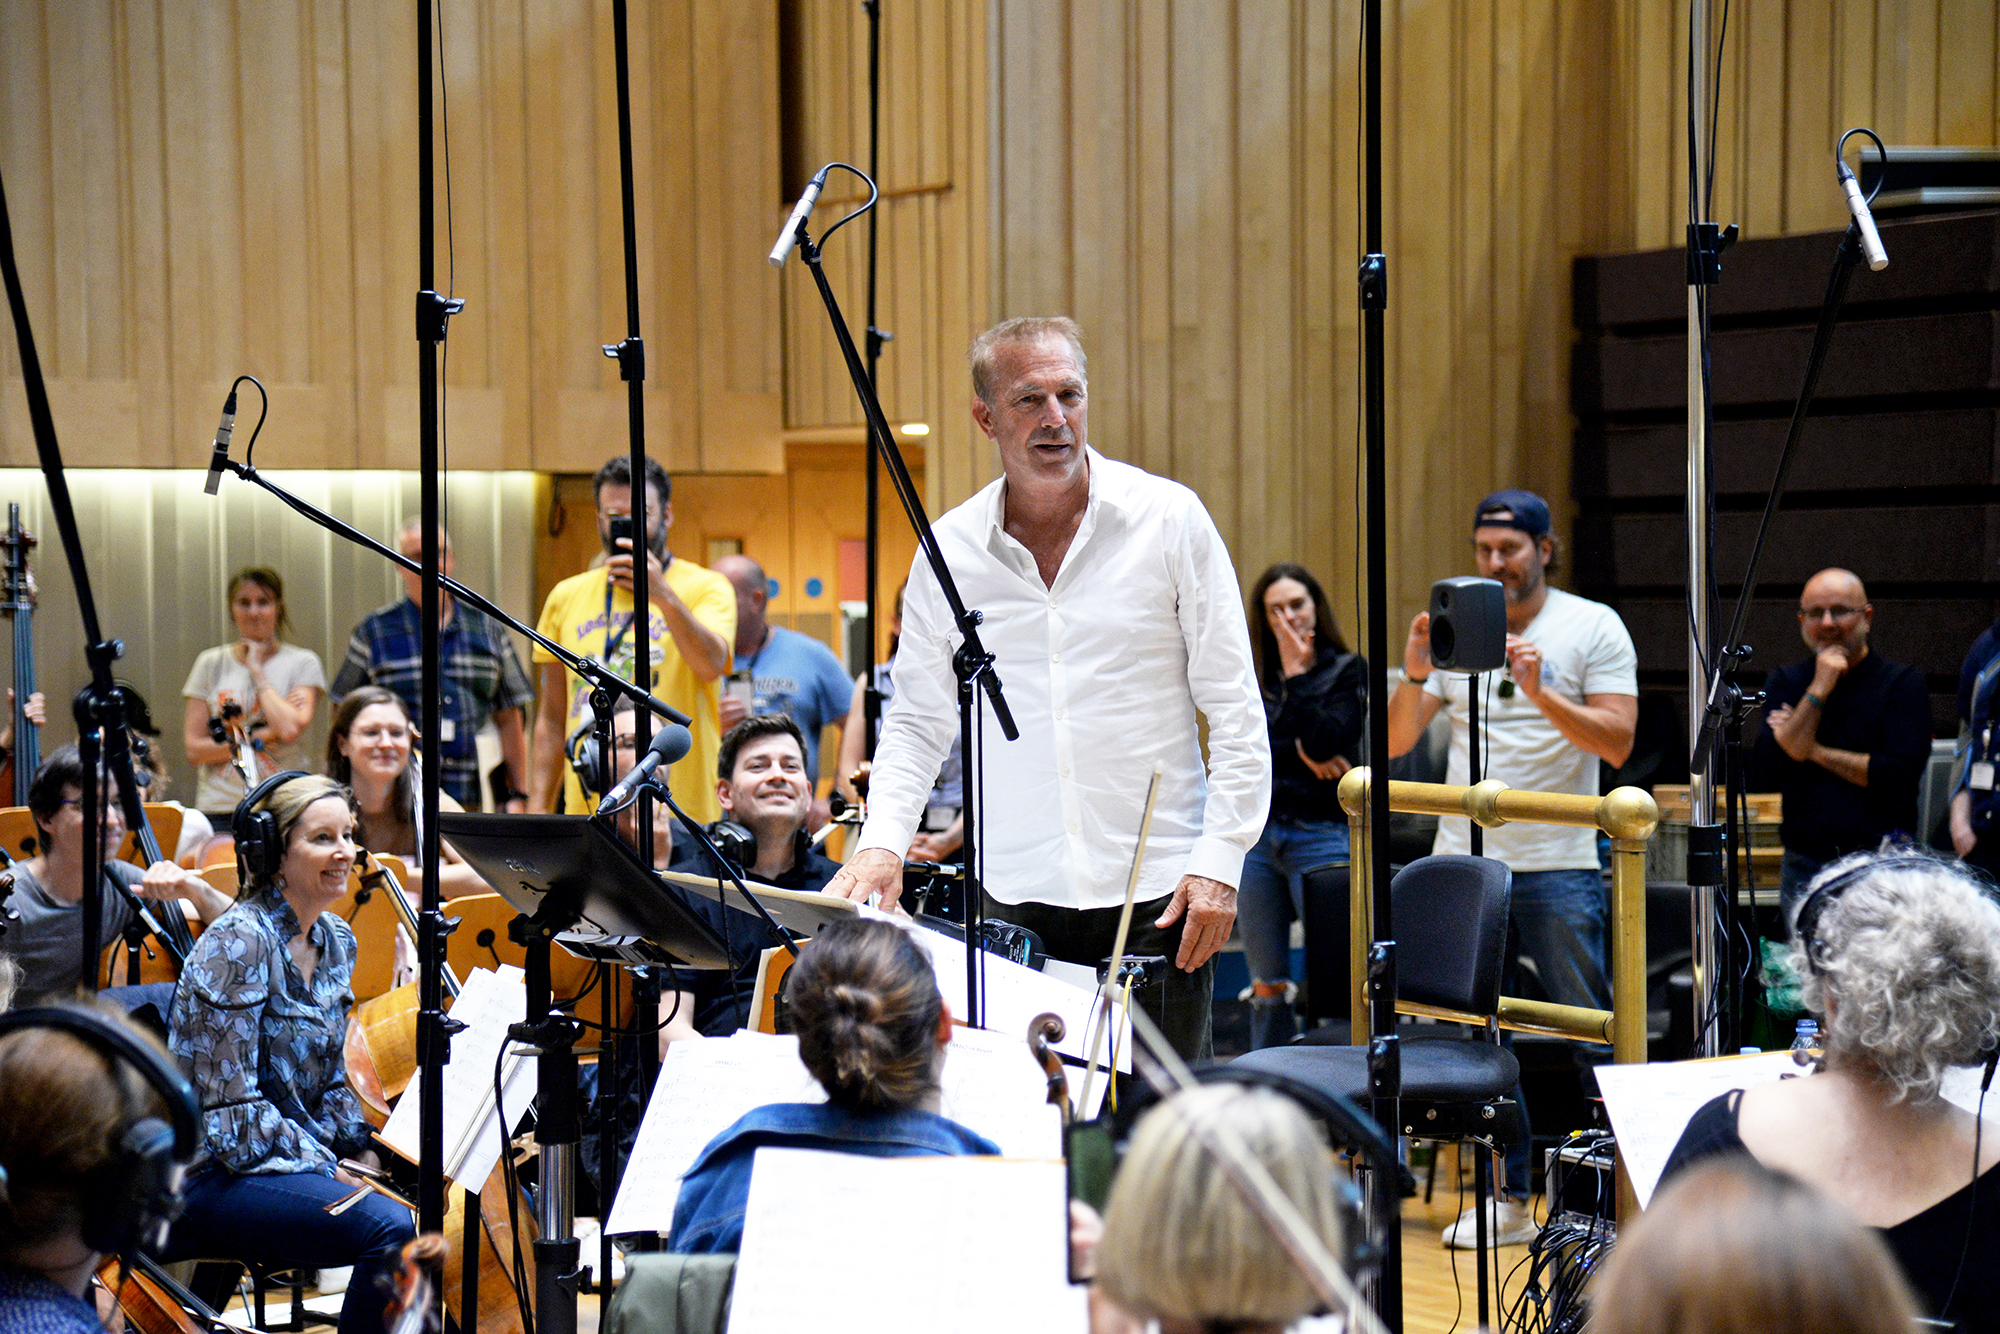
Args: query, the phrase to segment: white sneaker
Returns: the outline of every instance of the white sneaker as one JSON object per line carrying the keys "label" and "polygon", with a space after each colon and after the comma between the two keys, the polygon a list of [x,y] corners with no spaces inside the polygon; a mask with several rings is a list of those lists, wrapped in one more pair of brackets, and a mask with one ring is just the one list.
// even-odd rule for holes
{"label": "white sneaker", "polygon": [[[1526,1244],[1534,1239],[1539,1229],[1530,1210],[1522,1204],[1512,1201],[1489,1201],[1487,1205],[1488,1245],[1509,1245]],[[1442,1231],[1442,1242],[1446,1249],[1476,1249],[1478,1243],[1476,1209],[1468,1208],[1454,1224]]]}

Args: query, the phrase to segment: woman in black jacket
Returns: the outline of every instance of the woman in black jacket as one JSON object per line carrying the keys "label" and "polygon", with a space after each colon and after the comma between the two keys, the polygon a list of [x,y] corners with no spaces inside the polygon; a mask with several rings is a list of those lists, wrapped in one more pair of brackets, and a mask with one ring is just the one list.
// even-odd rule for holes
{"label": "woman in black jacket", "polygon": [[1349,858],[1348,826],[1337,801],[1337,783],[1359,752],[1366,708],[1366,663],[1345,647],[1319,582],[1300,565],[1282,562],[1269,567],[1254,584],[1247,607],[1272,756],[1273,798],[1264,832],[1245,860],[1238,902],[1238,921],[1252,978],[1252,1047],[1287,1043],[1295,1032],[1289,940],[1291,922],[1303,913],[1303,872]]}

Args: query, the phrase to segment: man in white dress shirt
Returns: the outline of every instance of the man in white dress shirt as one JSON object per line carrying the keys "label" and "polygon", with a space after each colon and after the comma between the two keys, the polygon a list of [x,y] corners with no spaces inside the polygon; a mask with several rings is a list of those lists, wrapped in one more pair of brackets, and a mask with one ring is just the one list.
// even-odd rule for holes
{"label": "man in white dress shirt", "polygon": [[[1142,1000],[1178,1049],[1189,1058],[1210,1053],[1213,957],[1230,935],[1243,858],[1261,832],[1270,792],[1269,756],[1238,581],[1221,537],[1195,493],[1088,448],[1086,362],[1075,323],[1058,317],[1009,320],[980,336],[971,347],[975,423],[998,447],[1005,475],[936,522],[937,538],[967,606],[983,612],[982,633],[1021,733],[1009,743],[989,716],[984,725],[985,802],[977,833],[989,915],[1034,929],[1051,956],[1093,966],[1110,955],[1154,764],[1163,776],[1141,872],[1128,953],[1168,957],[1167,982]],[[955,627],[937,581],[920,554],[911,571],[891,702],[872,770],[869,815],[855,852],[828,891],[892,903],[900,893],[902,862],[938,768],[956,734]],[[1207,718],[1209,759],[1204,772],[1196,713]]]}

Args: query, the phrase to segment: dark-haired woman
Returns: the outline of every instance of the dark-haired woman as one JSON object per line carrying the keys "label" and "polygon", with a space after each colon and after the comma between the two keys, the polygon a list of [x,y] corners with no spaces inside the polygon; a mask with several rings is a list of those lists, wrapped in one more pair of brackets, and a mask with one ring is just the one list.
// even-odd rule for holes
{"label": "dark-haired woman", "polygon": [[235,748],[212,738],[209,726],[234,704],[259,751],[259,779],[287,769],[309,770],[312,766],[301,744],[327,684],[321,659],[308,649],[280,641],[279,632],[289,628],[281,576],[266,567],[245,567],[228,584],[228,607],[238,638],[199,655],[185,684],[184,746],[190,761],[199,767],[194,804],[220,829],[246,790],[233,765]]}
{"label": "dark-haired woman", "polygon": [[414,1235],[409,1210],[372,1191],[336,1214],[327,1210],[363,1185],[342,1159],[376,1167],[367,1125],[345,1080],[343,1045],[356,941],[346,923],[328,909],[344,895],[355,848],[352,794],[328,777],[302,776],[279,785],[259,806],[273,817],[283,855],[274,874],[250,868],[236,903],[201,936],[180,978],[170,1019],[169,1048],[188,1068],[202,1106],[203,1146],[187,1183],[185,1209],[169,1238],[169,1257],[223,1257],[287,1267],[355,1267],[341,1311],[339,1334],[373,1334],[383,1328],[384,1280],[396,1270],[400,1247]]}
{"label": "dark-haired woman", "polygon": [[772,1104],[752,1110],[708,1144],[683,1177],[667,1248],[679,1253],[734,1253],[740,1245],[755,1150],[769,1146],[818,1149],[880,1157],[996,1155],[1001,1151],[992,1141],[939,1114],[941,1072],[952,1023],[927,957],[906,931],[886,921],[857,919],[831,924],[804,946],[786,977],[786,993],[802,1061],[829,1094],[826,1104]]}
{"label": "dark-haired woman", "polygon": [[1358,754],[1365,712],[1365,661],[1345,648],[1320,583],[1299,564],[1279,563],[1264,571],[1251,590],[1247,608],[1272,757],[1272,806],[1261,838],[1246,857],[1238,899],[1238,923],[1252,980],[1252,1047],[1287,1043],[1295,1033],[1289,927],[1303,912],[1303,873],[1308,869],[1349,858],[1348,826],[1337,800],[1338,781]]}

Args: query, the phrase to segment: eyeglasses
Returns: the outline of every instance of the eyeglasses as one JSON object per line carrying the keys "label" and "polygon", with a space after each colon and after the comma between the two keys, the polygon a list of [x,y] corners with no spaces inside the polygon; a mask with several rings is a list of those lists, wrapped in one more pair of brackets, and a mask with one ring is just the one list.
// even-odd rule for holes
{"label": "eyeglasses", "polygon": [[1861,615],[1864,608],[1836,606],[1823,608],[1814,608],[1800,607],[1799,614],[1801,619],[1808,622],[1820,620],[1845,621]]}

